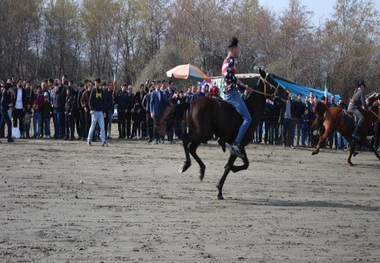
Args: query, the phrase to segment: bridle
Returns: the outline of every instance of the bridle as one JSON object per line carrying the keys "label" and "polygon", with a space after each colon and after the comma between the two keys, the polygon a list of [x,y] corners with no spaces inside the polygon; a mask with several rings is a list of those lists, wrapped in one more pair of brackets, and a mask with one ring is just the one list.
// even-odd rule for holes
{"label": "bridle", "polygon": [[[380,120],[380,114],[379,114],[377,113],[375,113],[369,106],[369,111],[372,112],[377,118],[379,122]],[[380,113],[380,106],[378,106],[378,110],[379,112]]]}
{"label": "bridle", "polygon": [[[261,75],[259,78],[257,83],[257,87],[259,85],[260,81],[262,81],[264,85],[264,92],[253,89],[252,90],[253,92],[261,94],[267,97],[269,96],[273,98],[277,95],[279,86],[279,84],[278,83],[277,87],[270,83],[267,79],[268,75],[267,74],[265,78],[264,79]],[[267,93],[267,85],[271,87],[274,91],[273,93]]]}

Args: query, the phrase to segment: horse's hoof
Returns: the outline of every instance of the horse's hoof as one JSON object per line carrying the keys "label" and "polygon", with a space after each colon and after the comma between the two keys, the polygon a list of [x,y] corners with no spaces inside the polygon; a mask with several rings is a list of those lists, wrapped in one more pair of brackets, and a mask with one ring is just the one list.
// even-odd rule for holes
{"label": "horse's hoof", "polygon": [[201,182],[202,181],[203,181],[205,175],[205,171],[204,170],[200,170],[200,178],[199,176]]}
{"label": "horse's hoof", "polygon": [[312,155],[315,155],[319,153],[315,151],[314,151],[313,150]]}
{"label": "horse's hoof", "polygon": [[179,169],[179,173],[181,173],[185,172],[188,168],[189,166],[185,164],[182,164]]}
{"label": "horse's hoof", "polygon": [[217,198],[219,199],[217,200],[224,200],[224,198],[222,194],[218,194]]}
{"label": "horse's hoof", "polygon": [[351,167],[356,166],[354,164],[350,162],[349,164]]}
{"label": "horse's hoof", "polygon": [[358,154],[360,153],[355,151],[353,154],[353,158],[354,157]]}

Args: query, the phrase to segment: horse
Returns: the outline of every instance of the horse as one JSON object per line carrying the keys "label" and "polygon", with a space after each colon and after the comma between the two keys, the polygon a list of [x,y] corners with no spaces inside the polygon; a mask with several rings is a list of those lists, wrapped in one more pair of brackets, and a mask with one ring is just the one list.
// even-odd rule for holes
{"label": "horse", "polygon": [[[323,102],[319,102],[315,105],[314,110],[317,118],[312,125],[316,126],[319,123],[324,122],[325,131],[320,137],[316,149],[312,153],[312,155],[318,154],[322,144],[329,136],[333,131],[337,130],[348,141],[350,145],[350,149],[348,159],[348,164],[353,167],[354,165],[351,161],[352,155],[356,156],[355,149],[359,141],[351,139],[351,136],[355,128],[355,122],[354,118],[352,114],[340,108],[336,107],[328,108]],[[371,106],[368,111],[363,109],[359,109],[365,119],[360,131],[359,130],[359,135],[360,141],[364,143],[371,150],[375,153],[376,157],[380,160],[380,156],[370,143],[367,138],[367,136],[373,122],[380,121],[380,109],[376,106]]]}
{"label": "horse", "polygon": [[[206,167],[196,152],[199,145],[213,138],[214,135],[219,138],[219,144],[224,151],[225,143],[232,144],[237,135],[240,126],[243,120],[236,110],[227,102],[208,97],[202,97],[189,103],[184,103],[170,106],[165,111],[160,123],[159,130],[162,135],[171,130],[176,119],[182,118],[183,114],[188,111],[187,119],[188,123],[189,133],[185,133],[182,137],[182,141],[185,153],[186,159],[179,171],[181,173],[185,172],[191,165],[190,155],[198,162],[200,169],[200,180],[204,180],[205,170]],[[238,156],[230,154],[228,161],[224,168],[224,173],[217,185],[219,201],[224,199],[222,191],[224,183],[230,171],[235,173],[248,168],[249,162],[246,155],[245,146],[253,140],[253,132],[262,118],[267,96],[281,96],[285,98],[286,92],[279,86],[274,86],[272,81],[265,71],[260,69],[260,76],[256,83],[252,81],[246,82],[250,87],[254,87],[251,93],[247,95],[245,102],[252,117],[252,121],[240,145],[241,150],[244,154],[243,161],[243,165],[237,166],[233,165]]]}

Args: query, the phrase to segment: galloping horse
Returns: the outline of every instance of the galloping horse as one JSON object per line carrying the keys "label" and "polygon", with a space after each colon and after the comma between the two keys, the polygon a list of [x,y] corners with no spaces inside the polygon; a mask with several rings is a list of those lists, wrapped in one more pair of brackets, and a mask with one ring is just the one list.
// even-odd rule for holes
{"label": "galloping horse", "polygon": [[[342,109],[337,107],[329,108],[322,102],[318,102],[315,106],[314,111],[317,117],[315,121],[312,125],[317,125],[320,121],[324,121],[325,131],[319,139],[318,144],[316,148],[312,153],[312,155],[318,154],[322,144],[329,136],[332,132],[336,130],[343,135],[350,144],[350,148],[348,160],[348,164],[353,165],[351,158],[355,151],[356,146],[359,142],[351,139],[351,136],[355,127],[355,122],[353,116],[349,113]],[[359,133],[360,140],[367,145],[367,147],[373,151],[380,161],[380,156],[369,142],[367,139],[367,136],[372,123],[380,120],[380,110],[377,106],[373,106],[368,110],[359,109],[366,121],[363,124]]]}
{"label": "galloping horse", "polygon": [[[186,103],[170,106],[165,112],[161,120],[160,130],[162,134],[172,129],[175,120],[181,118],[188,109],[189,113],[187,117],[188,121],[189,133],[185,133],[182,138],[183,145],[186,157],[186,160],[180,168],[180,173],[184,172],[191,166],[190,153],[200,166],[200,180],[202,181],[204,177],[206,167],[196,152],[197,148],[201,143],[205,143],[209,140],[213,138],[213,134],[220,138],[220,144],[223,148],[225,143],[232,144],[237,134],[243,119],[231,105],[224,101],[206,97],[202,97],[190,103]],[[252,117],[252,122],[240,145],[241,149],[244,154],[243,165],[239,166],[233,165],[238,156],[231,154],[225,168],[224,173],[217,186],[218,192],[218,200],[224,200],[222,192],[223,186],[228,174],[230,171],[237,172],[248,168],[249,164],[244,147],[253,140],[253,132],[260,121],[263,115],[265,104],[266,96],[280,96],[285,97],[286,92],[282,88],[273,86],[272,82],[264,71],[260,69],[260,76],[256,83],[252,83],[246,82],[249,86],[254,87],[252,93],[248,95],[245,102]]]}

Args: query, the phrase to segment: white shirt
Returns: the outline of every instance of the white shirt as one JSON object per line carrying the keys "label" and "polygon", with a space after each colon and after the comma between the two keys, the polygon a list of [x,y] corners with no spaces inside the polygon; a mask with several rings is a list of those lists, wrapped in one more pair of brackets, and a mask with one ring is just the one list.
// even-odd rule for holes
{"label": "white shirt", "polygon": [[17,92],[16,99],[15,108],[18,109],[23,109],[23,102],[22,98],[23,100],[22,95],[23,95],[22,92],[22,87],[17,87]]}

